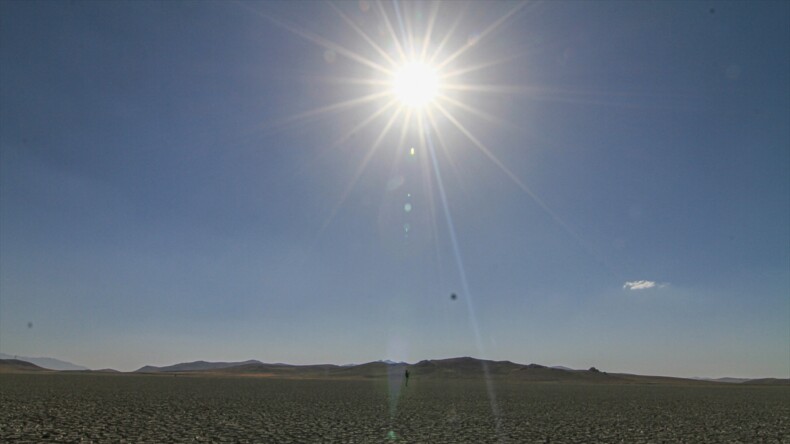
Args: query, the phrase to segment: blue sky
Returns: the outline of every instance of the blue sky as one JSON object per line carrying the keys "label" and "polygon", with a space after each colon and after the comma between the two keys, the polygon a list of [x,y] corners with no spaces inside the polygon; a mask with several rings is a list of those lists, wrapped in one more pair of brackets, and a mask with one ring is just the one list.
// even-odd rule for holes
{"label": "blue sky", "polygon": [[[427,127],[429,113],[436,123],[427,137],[383,98],[321,112],[331,105],[386,91],[385,86],[363,81],[383,78],[368,62],[387,66],[386,58],[348,24],[352,23],[395,60],[398,48],[376,3],[352,2],[317,2],[1,2],[0,14],[0,351],[10,354],[57,357],[95,368],[131,369],[199,359],[303,363],[340,363],[472,356],[612,371],[683,376],[790,377],[790,5],[780,2],[581,2],[440,4],[427,52],[442,60],[465,47],[439,74],[463,70],[443,92],[453,101],[421,112]],[[432,15],[431,3],[385,3],[383,8],[400,43],[408,41],[399,29],[423,36]],[[489,26],[512,13],[489,33]]]}

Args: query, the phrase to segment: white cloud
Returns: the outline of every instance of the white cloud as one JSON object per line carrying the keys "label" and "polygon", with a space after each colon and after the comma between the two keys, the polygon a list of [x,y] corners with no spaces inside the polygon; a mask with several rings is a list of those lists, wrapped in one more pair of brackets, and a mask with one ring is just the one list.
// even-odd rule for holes
{"label": "white cloud", "polygon": [[[652,288],[656,287],[657,283],[653,281],[643,280],[637,281],[628,281],[624,283],[623,288],[631,290],[643,290]],[[666,286],[665,284],[661,284],[660,287]]]}

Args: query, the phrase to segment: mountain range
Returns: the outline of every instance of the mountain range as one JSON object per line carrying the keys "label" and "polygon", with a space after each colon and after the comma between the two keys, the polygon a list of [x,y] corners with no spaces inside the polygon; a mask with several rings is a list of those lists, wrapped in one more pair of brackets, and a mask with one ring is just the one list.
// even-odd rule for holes
{"label": "mountain range", "polygon": [[64,371],[82,371],[89,370],[88,368],[65,361],[48,357],[36,357],[14,356],[3,353],[0,353],[0,359],[5,360],[16,360],[28,362],[45,369]]}
{"label": "mountain range", "polygon": [[[361,364],[341,365],[332,364],[296,365],[277,363],[266,363],[256,360],[233,362],[218,362],[196,361],[159,367],[146,365],[130,373],[141,374],[160,374],[248,376],[295,379],[369,379],[402,377],[407,369],[413,377],[427,380],[456,379],[474,379],[489,378],[494,380],[557,383],[647,383],[651,384],[672,383],[695,384],[726,383],[751,384],[790,384],[790,379],[765,378],[761,379],[726,378],[712,379],[651,376],[603,372],[593,367],[587,370],[576,370],[559,366],[551,367],[535,364],[520,364],[509,361],[482,360],[470,357],[449,358],[451,359],[425,360],[413,364],[384,360]],[[50,358],[38,358],[10,357],[0,353],[0,372],[34,372],[56,370],[72,370],[90,371],[81,366]],[[110,373],[116,370],[107,369],[94,372]]]}
{"label": "mountain range", "polygon": [[252,364],[263,364],[259,361],[255,360],[251,360],[240,362],[209,362],[203,360],[185,363],[181,363],[163,367],[149,366],[147,365],[135,371],[138,372],[152,373],[157,372],[175,372],[198,371],[218,370],[228,368]]}
{"label": "mountain range", "polygon": [[262,377],[319,379],[324,378],[383,378],[395,375],[401,376],[407,368],[412,376],[422,379],[470,379],[487,377],[499,380],[541,382],[628,383],[692,383],[705,384],[713,382],[781,384],[790,384],[790,379],[768,379],[754,380],[730,378],[719,380],[708,380],[602,372],[593,367],[587,370],[576,370],[559,366],[551,367],[535,364],[524,365],[508,361],[498,361],[484,360],[468,357],[433,360],[424,360],[413,364],[384,360],[354,365],[319,364],[315,365],[294,365],[278,363],[271,364],[253,360],[238,362],[213,362],[198,361],[161,367],[145,366],[135,371],[135,373],[173,373],[258,376]]}

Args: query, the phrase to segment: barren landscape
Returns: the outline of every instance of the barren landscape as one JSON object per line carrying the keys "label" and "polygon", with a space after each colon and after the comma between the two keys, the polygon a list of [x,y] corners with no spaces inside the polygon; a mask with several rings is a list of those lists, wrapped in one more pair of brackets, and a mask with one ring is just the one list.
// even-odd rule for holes
{"label": "barren landscape", "polygon": [[400,377],[305,379],[196,374],[136,374],[37,372],[0,374],[0,442],[163,442],[188,441],[235,442],[424,442],[431,443],[494,442],[753,442],[790,443],[790,387],[710,383],[688,384],[609,384],[526,382],[493,380],[494,403],[483,379],[412,378],[406,387]]}
{"label": "barren landscape", "polygon": [[790,0],[721,1],[523,0],[0,0],[0,443],[422,443],[426,444],[545,443],[790,443]]}

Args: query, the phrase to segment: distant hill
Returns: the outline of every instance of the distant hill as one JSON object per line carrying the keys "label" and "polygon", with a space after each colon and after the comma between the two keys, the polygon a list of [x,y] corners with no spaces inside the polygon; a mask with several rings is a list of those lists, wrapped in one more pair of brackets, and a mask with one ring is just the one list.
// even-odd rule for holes
{"label": "distant hill", "polygon": [[560,370],[573,371],[574,369],[568,367],[562,366],[551,366],[550,368],[558,369]]}
{"label": "distant hill", "polygon": [[489,376],[498,377],[510,375],[524,367],[523,365],[518,364],[508,361],[494,361],[484,360],[468,357],[455,358],[435,360],[423,360],[413,365],[409,366],[410,372],[417,376],[439,378],[452,378],[483,377],[487,371]]}
{"label": "distant hill", "polygon": [[360,366],[343,367],[331,364],[303,365],[292,365],[279,363],[271,364],[257,362],[249,364],[222,369],[218,372],[241,375],[250,375],[267,376],[289,378],[323,378],[335,376],[337,372],[347,369],[352,369]]}
{"label": "distant hill", "polygon": [[330,372],[331,376],[350,378],[385,378],[395,376],[401,377],[407,368],[412,368],[408,364],[402,363],[389,363],[382,361],[376,361],[349,367],[344,367]]}
{"label": "distant hill", "polygon": [[225,362],[210,362],[200,361],[161,367],[146,366],[136,371],[146,373],[189,372],[195,374],[217,374],[282,378],[347,379],[376,379],[397,377],[401,378],[407,368],[413,377],[421,379],[481,379],[488,377],[497,380],[556,383],[568,382],[585,383],[692,383],[704,384],[708,382],[677,378],[606,373],[592,368],[588,370],[568,370],[533,364],[524,365],[507,361],[482,360],[469,357],[432,360],[424,360],[415,364],[397,363],[390,361],[375,361],[362,364],[345,366],[330,364],[309,365],[269,364],[254,360],[239,363]]}
{"label": "distant hill", "polygon": [[3,353],[0,353],[0,359],[8,360],[9,359],[14,359],[29,362],[46,369],[55,370],[88,370],[87,368],[70,362],[48,357],[36,357],[14,356]]}
{"label": "distant hill", "polygon": [[742,384],[750,385],[754,384],[755,385],[790,385],[790,378],[783,379],[777,378],[764,378],[760,379],[756,379],[748,380]]}
{"label": "distant hill", "polygon": [[398,362],[399,361],[394,361],[387,359],[383,360],[375,361],[390,365],[408,365],[408,363],[402,361]]}
{"label": "distant hill", "polygon": [[134,372],[152,373],[157,372],[185,372],[206,371],[215,370],[246,365],[253,364],[263,364],[259,361],[255,360],[249,360],[242,362],[217,362],[197,361],[186,363],[181,363],[164,367],[146,366],[142,367]]}
{"label": "distant hill", "polygon": [[340,365],[331,364],[297,365],[278,363],[264,363],[257,360],[238,362],[216,362],[198,361],[159,367],[146,365],[134,372],[139,373],[187,373],[194,374],[248,376],[293,379],[367,379],[402,378],[407,368],[412,377],[422,380],[482,379],[486,377],[499,381],[518,382],[606,384],[712,384],[728,382],[763,384],[789,384],[788,380],[776,379],[755,380],[742,382],[735,378],[723,378],[719,380],[710,380],[612,373],[591,368],[587,370],[575,370],[560,366],[550,367],[537,364],[521,364],[508,361],[483,360],[470,357],[448,358],[450,359],[425,360],[412,364],[387,360],[375,361],[362,364]]}
{"label": "distant hill", "polygon": [[26,361],[21,360],[17,359],[0,359],[0,373],[7,373],[30,372],[44,372],[49,371],[46,369]]}
{"label": "distant hill", "polygon": [[697,380],[710,381],[726,383],[741,383],[751,381],[747,378],[737,378],[731,377],[713,378],[699,377],[691,378]]}
{"label": "distant hill", "polygon": [[425,360],[408,367],[411,373],[418,377],[449,379],[474,378],[482,378],[486,376],[496,380],[520,381],[525,382],[578,382],[601,383],[632,382],[631,378],[625,378],[620,375],[615,375],[593,369],[589,370],[566,370],[535,364],[524,365],[507,361],[497,361],[483,360],[467,357],[438,360]]}

